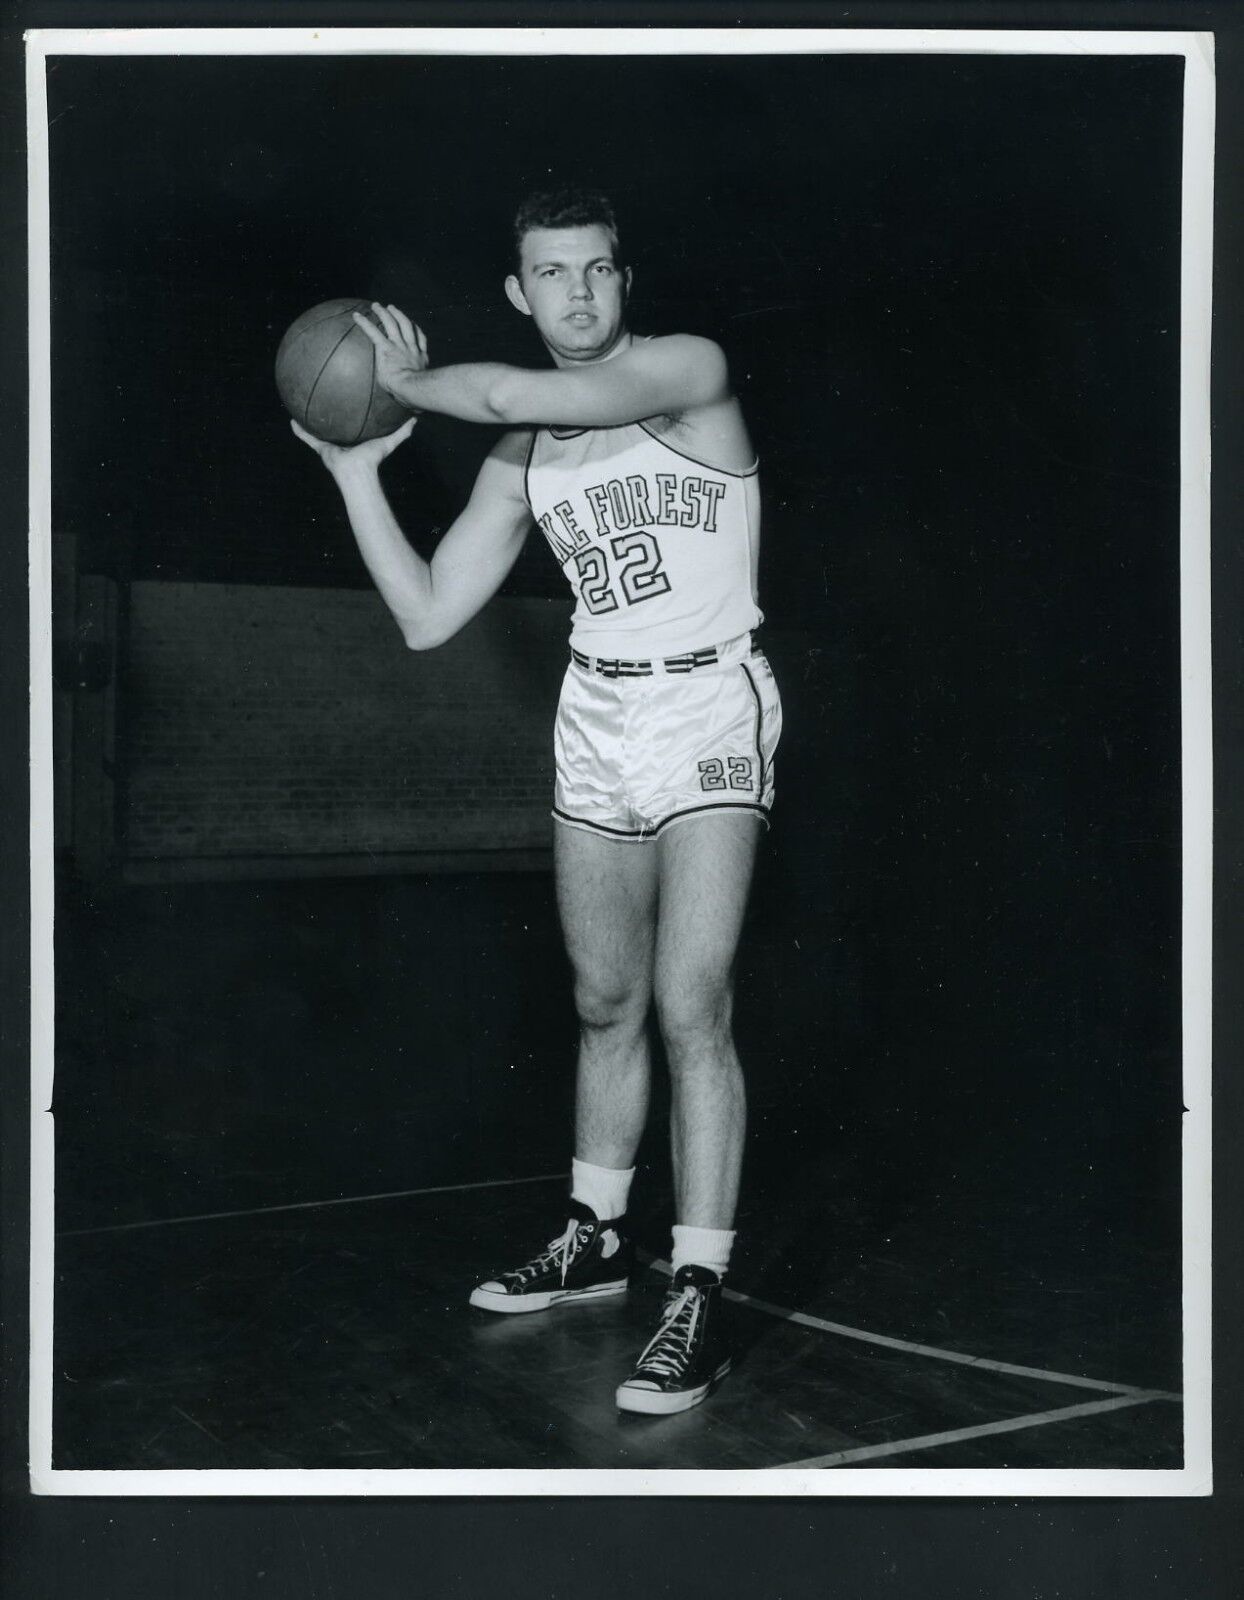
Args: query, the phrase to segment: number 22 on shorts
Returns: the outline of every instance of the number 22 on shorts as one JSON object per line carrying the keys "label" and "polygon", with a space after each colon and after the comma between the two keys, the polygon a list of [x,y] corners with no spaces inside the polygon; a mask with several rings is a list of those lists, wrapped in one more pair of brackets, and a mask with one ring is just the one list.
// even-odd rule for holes
{"label": "number 22 on shorts", "polygon": [[730,789],[751,792],[753,788],[752,761],[749,756],[730,756],[725,763],[717,757],[698,762],[701,788],[707,792]]}

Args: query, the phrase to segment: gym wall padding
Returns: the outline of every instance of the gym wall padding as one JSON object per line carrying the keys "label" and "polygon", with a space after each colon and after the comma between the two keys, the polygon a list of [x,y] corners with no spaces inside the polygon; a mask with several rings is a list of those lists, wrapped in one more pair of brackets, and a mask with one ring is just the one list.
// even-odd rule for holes
{"label": "gym wall padding", "polygon": [[118,766],[123,775],[117,828],[124,862],[177,871],[178,865],[306,859],[353,858],[351,870],[391,871],[397,857],[426,857],[463,852],[548,850],[552,777],[551,718],[565,658],[566,604],[542,599],[501,599],[446,645],[433,652],[410,652],[379,596],[366,591],[199,583],[135,582],[130,589],[122,642]]}

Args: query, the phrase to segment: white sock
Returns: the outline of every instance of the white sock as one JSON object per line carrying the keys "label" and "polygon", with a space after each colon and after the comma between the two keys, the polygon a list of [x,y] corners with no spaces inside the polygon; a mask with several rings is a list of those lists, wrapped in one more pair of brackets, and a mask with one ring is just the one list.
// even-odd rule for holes
{"label": "white sock", "polygon": [[672,1268],[675,1273],[683,1266],[694,1264],[706,1267],[722,1277],[727,1268],[735,1235],[735,1231],[708,1229],[675,1224],[673,1230]]}
{"label": "white sock", "polygon": [[611,1169],[572,1159],[571,1199],[590,1207],[600,1221],[615,1219],[625,1215],[631,1184],[636,1169]]}

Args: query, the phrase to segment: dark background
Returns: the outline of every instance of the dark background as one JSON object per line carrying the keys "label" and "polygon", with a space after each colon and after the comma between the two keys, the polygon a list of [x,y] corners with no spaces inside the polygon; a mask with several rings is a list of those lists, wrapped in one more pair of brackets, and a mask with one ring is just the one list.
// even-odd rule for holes
{"label": "dark background", "polygon": [[[283,328],[310,303],[344,293],[396,300],[425,323],[436,360],[545,360],[532,331],[501,295],[515,201],[533,184],[584,177],[615,196],[637,281],[631,319],[641,331],[703,331],[726,344],[763,460],[769,517],[764,593],[773,619],[883,654],[914,624],[989,647],[1054,586],[1078,591],[1082,573],[1131,614],[1142,589],[1166,604],[1172,568],[1142,566],[1135,525],[1175,514],[1180,68],[1177,60],[994,58],[696,58],[647,60],[58,60],[49,76],[54,276],[55,527],[82,540],[82,568],[125,576],[333,584],[367,581],[324,480],[289,443],[271,385],[271,359]],[[452,517],[490,439],[479,427],[428,418],[391,479],[416,535]],[[551,562],[536,540],[515,581],[520,592],[562,593]],[[1084,618],[1041,617],[1033,637],[1087,629]]]}
{"label": "dark background", "polygon": [[[585,173],[615,194],[635,259],[640,330],[692,329],[724,341],[758,439],[767,507],[761,590],[787,705],[781,807],[740,969],[740,1026],[773,1155],[880,1164],[879,1189],[952,1181],[986,1161],[1083,1219],[1098,1199],[1135,1198],[1123,1218],[1173,1248],[1179,1216],[1178,238],[1181,66],[1175,59],[696,59],[648,61],[59,60],[51,77],[55,529],[78,540],[79,569],[117,578],[334,584],[367,582],[328,478],[290,438],[271,386],[271,355],[284,326],[311,302],[357,292],[408,306],[425,321],[437,359],[539,359],[531,332],[500,295],[514,201],[531,181]],[[180,1009],[209,1006],[223,1031],[238,1004],[237,932],[222,898],[93,901],[87,926],[62,919],[62,974],[79,948],[100,981],[61,991],[60,1125],[62,1226],[133,1215],[89,1212],[95,1163],[122,1187],[148,1173],[139,1216],[494,1176],[518,1127],[517,1172],[561,1165],[568,998],[547,879],[501,891],[396,890],[376,917],[350,886],[257,893],[265,923],[259,1029],[308,1028],[303,1071],[272,1087],[275,1042],[218,1051],[142,1029],[158,998],[121,975],[128,935],[142,965],[193,930]],[[434,419],[388,471],[399,513],[424,548],[461,502],[490,435]],[[405,1052],[371,1030],[386,962],[400,951],[410,1012],[389,1017],[394,1036],[427,1041],[417,1074],[446,1074],[425,996],[487,996],[486,1024],[448,1023],[471,1104],[425,1100]],[[341,1131],[343,1082],[311,1036],[367,1062],[366,1100],[350,1139]],[[534,539],[510,588],[557,595],[563,580]],[[294,1174],[280,1156],[292,1120],[324,1148],[324,1167]],[[315,916],[350,955],[316,977]],[[130,1000],[99,1050],[101,1007],[120,987]],[[441,1165],[469,1114],[473,1131],[455,1167]],[[187,1127],[147,1110],[171,1097],[186,1108]],[[494,1070],[498,1053],[527,1065],[521,1085]],[[1158,1323],[1179,1320],[1172,1275]],[[254,1130],[271,1102],[270,1152]]]}
{"label": "dark background", "polygon": [[[832,415],[832,427],[809,421],[809,395],[824,395],[824,381],[792,384],[782,380],[786,364],[803,356],[795,341],[775,360],[778,340],[760,337],[748,351],[729,321],[740,302],[731,302],[714,320],[699,322],[704,331],[717,332],[743,370],[752,372],[744,392],[766,462],[766,486],[769,500],[766,601],[775,620],[786,609],[802,621],[810,614],[822,625],[831,618],[824,646],[834,664],[855,671],[846,679],[848,710],[835,712],[839,722],[854,720],[860,743],[882,739],[878,773],[902,771],[901,741],[912,732],[896,695],[921,696],[917,702],[930,726],[960,736],[971,733],[967,755],[979,755],[980,741],[995,752],[997,729],[985,726],[1001,704],[1014,713],[1016,683],[1022,684],[1024,656],[1029,657],[1027,697],[1019,700],[1025,720],[1031,714],[1038,725],[1054,723],[1058,738],[1057,755],[1043,766],[1030,722],[1009,724],[1018,747],[1011,770],[1011,800],[1018,819],[1061,811],[1065,797],[1088,799],[1087,820],[1074,828],[1067,857],[1044,836],[1029,826],[1008,852],[993,838],[988,860],[991,883],[1037,883],[1049,889],[1025,902],[1016,925],[1036,911],[1036,924],[1046,938],[1022,938],[1012,923],[996,973],[1031,974],[1035,951],[1042,980],[1052,976],[1060,999],[1053,1008],[1035,1001],[1027,1015],[1047,1017],[1046,1040],[1082,1005],[1085,997],[1122,982],[1132,997],[1144,990],[1151,998],[1130,1016],[1128,1042],[1170,1047],[1175,1014],[1173,932],[1177,885],[1173,882],[1176,782],[1168,775],[1172,750],[1177,755],[1172,681],[1168,675],[1173,663],[1173,545],[1150,539],[1140,551],[1129,536],[1128,519],[1122,511],[1130,506],[1132,530],[1136,512],[1142,512],[1147,526],[1171,526],[1174,480],[1170,474],[1174,447],[1172,417],[1161,415],[1161,406],[1138,407],[1146,413],[1142,426],[1153,428],[1151,456],[1135,447],[1137,419],[1129,421],[1123,408],[1118,426],[1112,413],[1129,390],[1140,397],[1146,385],[1160,384],[1175,359],[1169,337],[1155,333],[1170,322],[1153,314],[1169,306],[1175,264],[1167,231],[1146,227],[1151,196],[1161,213],[1163,183],[1150,190],[1148,166],[1139,167],[1146,180],[1120,201],[1116,219],[1129,213],[1132,243],[1140,232],[1152,233],[1134,258],[1114,252],[1122,241],[1119,228],[1096,233],[1086,205],[1079,218],[1081,244],[1091,235],[1094,268],[1082,260],[1074,272],[1066,252],[1061,263],[1045,262],[1036,282],[1061,286],[1048,302],[1034,289],[1031,302],[991,306],[988,283],[998,286],[1007,278],[1014,286],[1028,282],[1016,256],[998,251],[1006,232],[978,227],[976,248],[992,261],[970,278],[974,292],[964,294],[961,306],[945,290],[963,262],[972,263],[971,250],[960,251],[944,242],[941,277],[937,287],[919,282],[921,274],[914,259],[902,267],[903,251],[889,240],[892,280],[904,286],[898,303],[877,292],[879,264],[887,260],[887,250],[879,240],[872,272],[844,265],[852,251],[838,251],[834,276],[834,293],[843,294],[848,309],[853,295],[864,314],[844,315],[833,294],[814,312],[823,337],[831,324],[839,357],[829,387],[845,388],[847,399]],[[933,1581],[935,1592],[962,1592],[958,1586],[965,1563],[983,1576],[971,1592],[1028,1595],[1042,1592],[1040,1582],[1068,1583],[1070,1593],[1121,1592],[1184,1594],[1211,1585],[1224,1594],[1227,1567],[1218,1556],[1225,1548],[1199,1543],[1197,1531],[1213,1526],[1205,1517],[1211,1506],[1023,1508],[1033,1514],[1020,1520],[1019,1509],[969,1507],[891,1508],[893,1515],[874,1507],[797,1506],[763,1508],[768,1524],[783,1535],[777,1564],[788,1578],[810,1592],[823,1592],[823,1565],[830,1549],[839,1566],[844,1559],[854,1563],[854,1571],[884,1577],[886,1590],[906,1572],[911,1583]],[[300,1542],[305,1553],[307,1536],[296,1522],[308,1523],[306,1508],[284,1508],[279,1522],[276,1507],[187,1506],[174,1513],[141,1507],[141,1533],[127,1531],[123,1536],[106,1531],[106,1525],[124,1520],[129,1531],[134,1520],[121,1507],[39,1507],[42,1513],[73,1511],[82,1544],[63,1545],[60,1561],[49,1567],[50,1547],[43,1548],[44,1588],[68,1595],[78,1557],[86,1549],[107,1552],[117,1569],[137,1577],[139,1593],[145,1584],[168,1580],[175,1551],[187,1549],[192,1536],[201,1538],[210,1518],[217,1529],[227,1520],[257,1550],[269,1535],[292,1560]],[[332,1540],[320,1531],[311,1534],[311,1554],[290,1592],[330,1593],[329,1563],[368,1561],[377,1581],[395,1583],[404,1563],[389,1563],[386,1538],[401,1545],[418,1524],[417,1508],[392,1507],[390,1516],[380,1517],[378,1507],[363,1527],[362,1506],[336,1507],[332,1511]],[[951,811],[948,776],[955,766],[942,746],[940,779],[923,777],[912,793],[895,793],[892,783],[870,785],[865,806],[868,819],[877,817],[874,844],[893,848],[895,837],[906,832],[904,816],[912,806],[931,808],[935,848],[944,848]],[[152,546],[154,523],[137,507],[149,495],[128,496],[111,502],[114,519],[120,518],[115,534],[103,538],[97,524],[86,538],[98,541],[86,559],[103,569],[154,574],[164,552]],[[355,581],[341,570],[324,579],[298,561],[306,562],[305,547],[291,540],[279,559],[269,564],[235,548],[224,567],[195,566],[206,552],[178,548],[177,530],[160,530],[183,576],[247,576],[260,581]],[[646,1543],[674,1551],[685,1528],[686,1508],[612,1508],[610,1541],[627,1554],[618,1570],[632,1565],[631,1556]],[[914,847],[893,859],[889,878],[900,885],[888,892],[896,898],[877,902],[870,891],[868,916],[884,935],[887,954],[895,949],[892,935],[910,925]],[[836,581],[843,582],[836,598],[829,598],[817,618],[808,569],[787,554],[801,545],[806,549],[807,516],[813,510],[832,509],[821,525],[825,529],[823,554]],[[1131,730],[1132,781],[1103,779],[1105,752],[1101,765],[1084,768],[1085,753],[1096,743],[1098,724],[1109,700],[1109,718],[1122,720]],[[1120,803],[1138,805],[1150,855],[1138,875],[1134,858],[1124,860],[1117,831],[1105,819]],[[191,438],[201,429],[196,478],[188,464],[195,452],[182,450],[178,471],[186,471],[187,481],[207,482],[203,468],[219,445],[220,417],[205,408],[194,423],[192,411],[180,412]],[[1124,1144],[1143,1126],[1169,1152],[1169,1121],[1166,1103],[1173,1083],[1171,1062],[1157,1077],[1150,1114],[1131,1113]],[[1096,910],[1098,930],[1078,989],[1077,963],[1048,944],[1050,938],[1064,939],[1070,926],[1074,940],[1082,924],[1082,915],[1059,921],[1055,912]],[[72,525],[76,492],[80,517],[84,488],[91,469],[58,453],[58,526]],[[679,306],[679,294],[668,282],[663,306],[654,286],[651,297],[640,299],[650,327],[691,326],[691,314],[666,316],[666,308]],[[147,457],[147,465],[125,464],[125,451],[109,437],[116,482],[150,488],[150,480],[158,476]],[[497,1525],[504,1524],[520,1541],[535,1527],[542,1508],[510,1506],[498,1509]],[[945,936],[946,898],[940,896],[931,929],[925,924],[922,938],[909,937],[905,950],[935,950]],[[942,969],[894,959],[900,974],[923,973],[918,987],[925,994],[923,1019],[928,1017],[933,987],[944,979]],[[919,1024],[894,1014],[904,1008],[880,1002],[869,1020],[892,1030],[908,1030],[909,1041],[917,1036]],[[1027,510],[1030,531],[1025,541],[1007,539],[996,518],[1008,507]],[[1086,1080],[1055,1053],[1047,1055],[1057,1089],[1083,1092]],[[463,1527],[448,1528],[443,1508],[432,1509],[443,1532],[470,1537],[486,1507],[462,1508]],[[446,442],[443,461],[437,467],[449,489],[469,467],[456,464],[464,447]],[[966,668],[977,668],[979,634],[971,635],[996,620],[994,651],[976,681]],[[1090,1078],[1091,1093],[1075,1105],[1078,1114],[1104,1093],[1106,1104],[1118,1105],[1107,1073],[1099,1072]],[[1174,21],[1168,13],[1159,20],[1168,26],[1212,26],[1214,8],[1189,7]],[[1080,151],[1081,163],[1053,198],[1063,207],[1075,205],[1074,192],[1093,161]],[[1238,662],[1238,618],[1233,611],[1223,611],[1220,649]],[[872,393],[873,417],[885,416],[893,453],[878,451],[876,428],[865,425],[870,412],[858,402]],[[881,508],[871,516],[847,516],[855,483],[865,485],[860,498],[872,492]],[[446,1584],[466,1584],[463,1592],[471,1592],[469,1578],[453,1554],[436,1562]],[[1041,472],[1016,470],[1013,451],[1016,434],[1036,440],[1024,462],[1041,461]],[[1038,672],[1032,666],[1034,617],[1055,625],[1041,630],[1042,648],[1051,650]],[[1075,654],[1084,635],[1099,653],[1102,675],[1094,676]],[[1018,203],[1003,209],[1012,237],[1024,238],[1026,208]],[[876,337],[884,317],[898,318],[904,335],[890,346]],[[1049,571],[1035,585],[1023,565],[1050,553]],[[971,152],[981,163],[988,165],[991,142],[1003,135],[995,127]],[[941,532],[948,528],[955,537],[915,538],[921,514]],[[723,1534],[736,1508],[697,1508],[706,1514],[696,1521],[707,1527],[709,1510],[721,1512],[715,1526]],[[278,332],[286,313],[279,305],[266,306],[261,322]],[[825,264],[802,258],[794,277],[806,284]],[[945,409],[945,395],[971,391],[975,402],[961,404],[957,414]],[[1145,908],[1129,920],[1118,906],[1119,895],[1135,894],[1137,907]],[[451,354],[501,354],[501,322],[494,316],[499,342],[485,352],[463,345]],[[1060,353],[1049,332],[1070,317],[1072,327]],[[124,273],[114,263],[107,291],[125,296]],[[1136,269],[1144,292],[1125,310],[1131,286],[1128,279]],[[956,477],[939,503],[937,479],[950,476],[950,462],[958,464]],[[290,314],[321,293],[317,283],[300,301],[292,291]],[[525,568],[519,577],[538,593],[545,578]],[[1123,63],[1071,63],[1072,73],[1082,73],[1091,65],[1117,71]],[[101,513],[111,503],[98,482],[90,491]],[[781,545],[782,512],[789,512],[789,527],[801,531]],[[239,461],[255,446],[250,426],[238,448]],[[972,681],[974,693],[985,696],[964,710],[961,696]],[[1070,599],[1069,570],[1089,582]],[[748,305],[758,310],[771,299],[759,286]],[[964,759],[971,784],[980,785],[979,763]],[[1096,406],[1075,404],[1100,381]],[[1126,615],[1139,607],[1140,622],[1134,630],[1122,626]],[[910,371],[896,353],[902,348],[919,357]],[[169,281],[148,290],[155,300],[171,294]],[[682,302],[710,303],[698,288],[692,288]],[[1080,530],[1074,539],[1062,516],[1075,502],[1072,524]],[[1143,1542],[1133,1543],[1123,1530],[1148,1528]],[[938,118],[926,108],[922,136],[926,137]],[[1123,389],[1116,388],[1117,374],[1125,369],[1135,375]],[[213,288],[219,275],[219,261],[202,275]],[[550,1507],[552,1524],[564,1526],[563,1507]],[[980,488],[975,512],[965,509],[964,498]],[[777,179],[766,168],[762,192],[770,192]],[[802,172],[809,152],[800,149],[793,167]],[[830,1530],[846,1532],[848,1517],[851,1536],[846,1547]],[[943,860],[949,868],[961,867],[966,853]],[[325,495],[316,514],[323,520],[332,506]],[[1127,928],[1126,950],[1110,937]],[[1075,307],[1087,305],[1088,334]],[[1072,859],[1085,863],[1088,869],[1081,875],[1070,868]],[[801,479],[791,469],[809,463],[809,476]],[[963,825],[963,805],[954,806],[954,824]],[[1109,699],[1104,681],[1109,678],[1120,700]],[[243,359],[259,369],[253,345]],[[985,547],[990,558],[982,574],[979,551]],[[999,178],[1002,200],[1015,191]],[[216,460],[220,483],[227,477],[222,458]],[[1015,430],[1000,425],[1010,415],[1018,418]],[[841,674],[832,680],[835,696],[843,690]],[[1078,884],[1070,903],[1064,895],[1068,883]],[[1221,1102],[1228,1117],[1234,1103],[1229,1094]],[[818,217],[834,209],[818,199]],[[450,357],[448,328],[440,355]],[[1229,244],[1232,212],[1223,213]],[[843,786],[855,789],[858,766]],[[809,362],[816,379],[821,377],[821,362]],[[1007,1081],[1007,1094],[1028,1092]],[[917,238],[914,227],[890,229]],[[813,823],[802,821],[805,846]],[[1046,17],[1044,21],[1083,21],[1083,18]],[[1044,390],[1035,381],[1044,361]],[[757,1584],[768,1580],[761,1570],[752,1571]],[[1106,204],[1106,185],[1096,191],[1098,200]],[[1049,686],[1049,700],[1042,700],[1038,686]],[[669,166],[669,150],[662,151],[663,173]],[[1031,852],[1044,837],[1046,854]],[[160,1566],[148,1545],[161,1547]],[[183,394],[194,386],[180,381],[175,385]],[[1008,552],[1014,562],[1014,571],[1004,571]],[[1123,267],[1123,282],[1107,266]],[[1161,664],[1158,678],[1149,678],[1155,662]],[[1088,1122],[1099,1120],[1104,1131],[1109,1111]],[[977,1083],[985,1081],[982,1061],[977,1070]],[[878,978],[878,993],[884,996],[888,987]],[[1141,137],[1146,130],[1130,129],[1129,137]],[[131,394],[137,416],[143,403]],[[947,1118],[947,1126],[961,1125],[957,1116]],[[84,294],[88,305],[99,284]],[[1089,889],[1096,871],[1100,890]],[[863,860],[868,852],[861,846],[855,860]],[[959,965],[948,951],[945,965]],[[911,1090],[914,1080],[907,1078],[901,1090]],[[799,824],[792,818],[792,832],[797,840]],[[805,858],[793,856],[799,873]],[[1168,155],[1167,182],[1174,182]],[[403,297],[378,283],[377,290]],[[782,239],[783,250],[792,251],[791,241]],[[1046,337],[1037,337],[1036,327],[1045,327]],[[1139,969],[1147,975],[1141,983],[1135,981]],[[841,537],[844,528],[854,529],[850,538]],[[967,1111],[970,1093],[965,1093],[962,1110]],[[961,937],[964,923],[950,930]],[[82,430],[86,442],[93,443],[89,430]],[[794,492],[797,503],[782,505]],[[910,657],[919,665],[914,679]],[[1088,106],[1078,106],[1076,114],[1085,115]],[[989,1123],[996,1125],[996,1102]],[[980,1132],[959,1135],[969,1141]],[[213,339],[224,339],[219,325]],[[979,1099],[970,1116],[979,1116]],[[1095,147],[1101,128],[1093,128]],[[1220,151],[1226,141],[1220,126]],[[434,303],[430,285],[426,303]],[[1235,743],[1225,752],[1231,761]],[[847,593],[846,580],[857,582]],[[785,459],[787,481],[780,474]]]}

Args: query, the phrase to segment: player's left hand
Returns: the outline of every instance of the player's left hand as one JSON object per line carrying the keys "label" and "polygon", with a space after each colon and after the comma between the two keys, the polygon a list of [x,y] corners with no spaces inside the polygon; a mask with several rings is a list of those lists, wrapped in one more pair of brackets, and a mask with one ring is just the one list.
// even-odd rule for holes
{"label": "player's left hand", "polygon": [[373,302],[370,309],[380,326],[358,312],[354,312],[354,321],[365,332],[375,348],[376,377],[379,385],[403,404],[410,405],[410,395],[403,391],[403,380],[426,369],[429,364],[427,341],[422,331],[396,306]]}
{"label": "player's left hand", "polygon": [[354,446],[341,446],[320,439],[311,433],[294,419],[290,421],[291,431],[319,456],[332,475],[341,482],[341,474],[357,467],[374,471],[396,449],[409,438],[417,420],[412,416],[391,434],[371,439]]}

